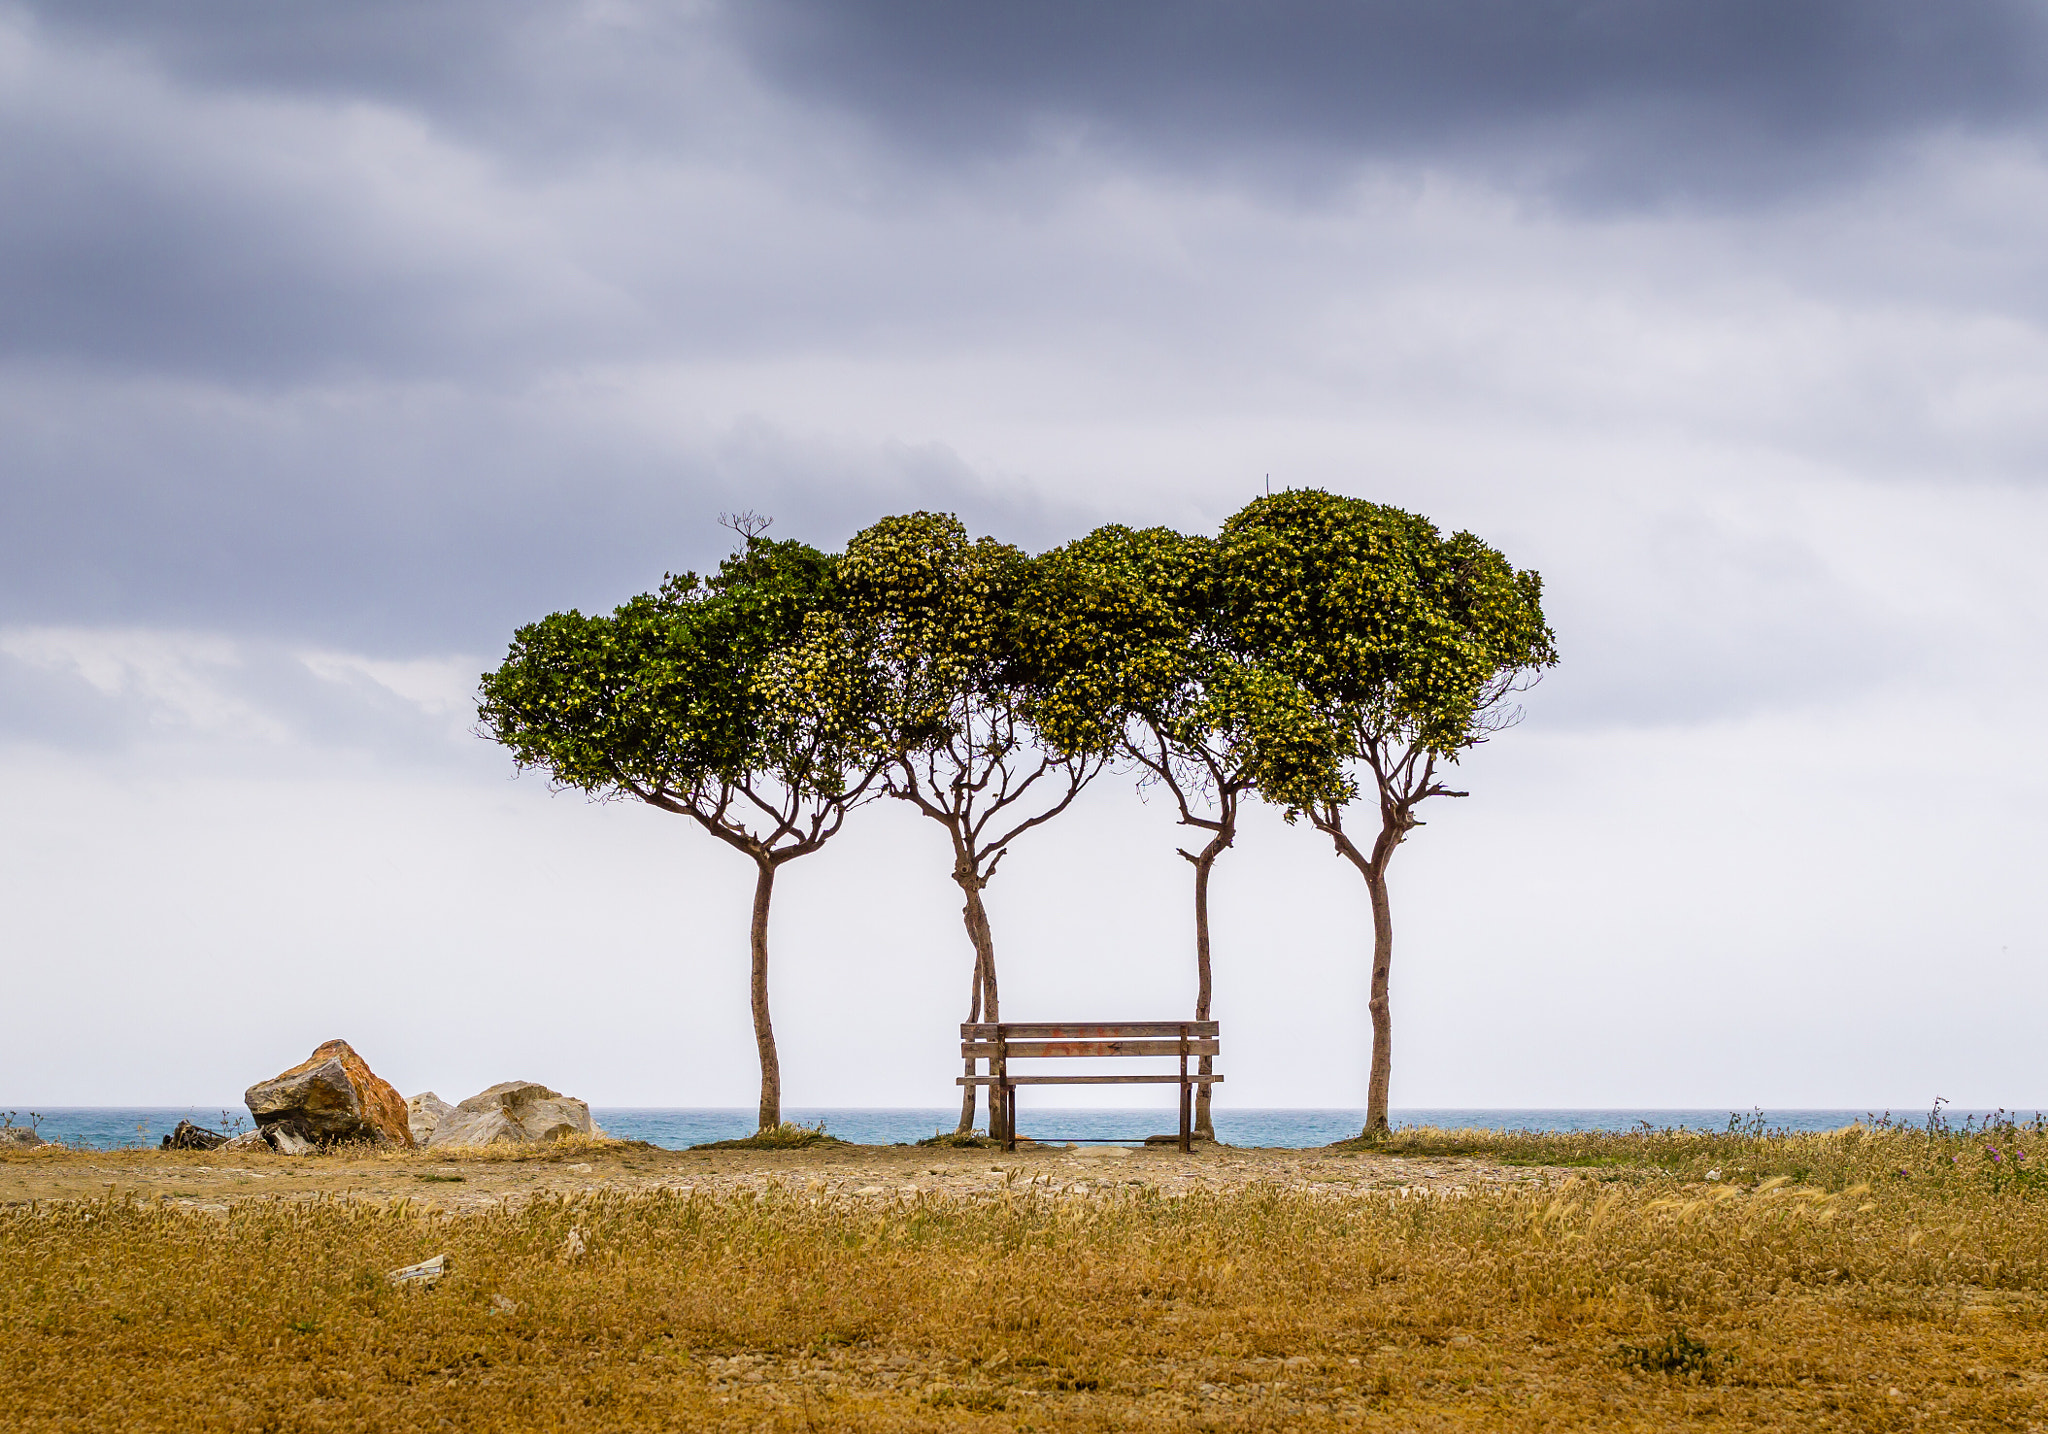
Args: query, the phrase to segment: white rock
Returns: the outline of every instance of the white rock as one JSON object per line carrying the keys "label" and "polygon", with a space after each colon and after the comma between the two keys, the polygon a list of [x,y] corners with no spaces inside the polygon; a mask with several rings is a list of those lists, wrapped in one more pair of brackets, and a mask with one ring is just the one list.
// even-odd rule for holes
{"label": "white rock", "polygon": [[416,1145],[425,1146],[442,1118],[453,1108],[436,1094],[430,1091],[408,1098],[406,1102],[409,1128]]}
{"label": "white rock", "polygon": [[430,1287],[448,1272],[450,1265],[449,1256],[444,1253],[425,1261],[389,1272],[386,1279],[393,1284],[416,1284]]}
{"label": "white rock", "polygon": [[289,1156],[299,1156],[315,1154],[318,1150],[314,1143],[281,1126],[276,1126],[265,1133],[276,1152]]}
{"label": "white rock", "polygon": [[586,1102],[560,1094],[534,1082],[503,1082],[467,1099],[439,1118],[427,1143],[430,1147],[481,1146],[499,1143],[535,1143],[576,1135],[595,1135]]}
{"label": "white rock", "polygon": [[273,1147],[261,1129],[248,1131],[231,1139],[219,1148],[217,1153],[269,1152]]}

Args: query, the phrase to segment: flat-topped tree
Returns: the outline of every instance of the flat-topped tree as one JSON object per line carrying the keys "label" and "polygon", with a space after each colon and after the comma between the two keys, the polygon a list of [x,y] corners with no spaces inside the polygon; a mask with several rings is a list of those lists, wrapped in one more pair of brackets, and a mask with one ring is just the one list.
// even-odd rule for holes
{"label": "flat-topped tree", "polygon": [[[1031,565],[1021,550],[986,537],[974,540],[952,515],[918,512],[883,519],[849,540],[838,571],[838,608],[834,620],[818,622],[806,661],[788,664],[783,682],[794,690],[831,680],[859,684],[875,748],[886,755],[885,788],[944,829],[952,851],[952,876],[963,895],[963,920],[974,954],[968,1020],[1000,1020],[1000,995],[992,932],[982,893],[1014,841],[1063,812],[1103,764],[1099,754],[1054,752],[1040,745],[1027,714],[1029,678],[1018,658],[1015,604]],[[977,1103],[976,1086],[964,1086],[959,1132],[972,1132]]]}
{"label": "flat-topped tree", "polygon": [[[1308,696],[1317,722],[1348,760],[1352,780],[1339,792],[1292,789],[1280,778],[1264,786],[1266,796],[1311,819],[1367,882],[1374,932],[1370,1004],[1373,1038],[1366,1135],[1386,1131],[1391,1060],[1389,985],[1393,932],[1386,873],[1397,847],[1421,821],[1416,808],[1431,797],[1468,795],[1447,786],[1443,769],[1519,717],[1511,696],[1557,660],[1553,636],[1542,615],[1540,575],[1514,569],[1501,553],[1465,531],[1444,538],[1428,520],[1394,508],[1314,490],[1295,490],[1256,499],[1227,521],[1217,544],[1216,590],[1219,633],[1233,650],[1287,678]],[[1346,825],[1355,800],[1376,816],[1366,848]]]}
{"label": "flat-topped tree", "polygon": [[[1180,823],[1205,834],[1197,850],[1179,849],[1193,867],[1197,1021],[1210,1019],[1213,993],[1209,907],[1210,877],[1217,859],[1234,843],[1241,800],[1265,779],[1295,793],[1340,788],[1339,761],[1301,690],[1285,677],[1228,651],[1217,641],[1213,615],[1215,542],[1167,530],[1107,526],[1039,557],[1017,608],[1025,653],[1044,666],[1029,688],[1033,722],[1055,751],[1116,754],[1136,764],[1142,782],[1162,786],[1173,796]],[[1197,1133],[1214,1139],[1209,1084],[1198,1087],[1194,1123]],[[1213,1058],[1203,1056],[1199,1071],[1212,1074]]]}
{"label": "flat-topped tree", "polygon": [[845,689],[827,682],[790,701],[768,691],[759,679],[765,665],[804,637],[806,619],[826,606],[836,559],[800,542],[766,540],[760,521],[738,521],[745,544],[706,581],[687,573],[599,618],[561,612],[518,630],[504,664],[481,679],[479,714],[483,733],[509,747],[520,767],[545,770],[556,784],[603,799],[632,798],[686,817],[751,860],[756,870],[750,946],[752,1014],[761,1070],[760,1129],[781,1124],[780,1076],[768,994],[768,927],[775,875],[784,864],[815,851],[839,831],[849,810],[876,792],[879,763],[853,740],[859,715],[834,702]]}

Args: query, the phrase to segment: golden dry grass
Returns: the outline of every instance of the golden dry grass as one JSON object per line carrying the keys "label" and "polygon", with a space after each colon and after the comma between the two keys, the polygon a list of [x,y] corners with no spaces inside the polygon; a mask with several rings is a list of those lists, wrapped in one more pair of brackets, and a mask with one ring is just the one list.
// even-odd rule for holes
{"label": "golden dry grass", "polygon": [[[1705,1184],[1606,1146],[1596,1176],[1544,1189],[1335,1196],[1265,1187],[1174,1199],[1126,1185],[1078,1198],[1023,1184],[980,1199],[859,1200],[795,1178],[756,1198],[674,1193],[548,1195],[451,1218],[405,1204],[247,1199],[222,1216],[119,1200],[49,1203],[0,1211],[0,1385],[9,1429],[989,1429],[1934,1429],[2039,1427],[2048,1408],[2048,1201],[1970,1138],[1855,1130],[1827,1137],[1748,1137],[1751,1164],[1805,1167]],[[446,1251],[455,1273],[433,1290],[391,1288],[383,1272]]]}

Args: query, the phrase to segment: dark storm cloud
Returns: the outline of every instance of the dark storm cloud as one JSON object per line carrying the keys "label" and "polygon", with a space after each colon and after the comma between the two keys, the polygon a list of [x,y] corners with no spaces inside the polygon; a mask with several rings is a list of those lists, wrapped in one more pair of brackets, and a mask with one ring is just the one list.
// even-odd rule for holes
{"label": "dark storm cloud", "polygon": [[1068,132],[1139,161],[1252,174],[1413,159],[1508,170],[1602,200],[1773,192],[1855,169],[1895,141],[1933,129],[2036,127],[2048,98],[2048,10],[2024,0],[1436,0],[1293,0],[1256,4],[1222,0],[1042,0],[1028,4],[962,4],[947,0],[757,0],[715,7],[375,0],[339,8],[222,0],[167,6],[140,0],[40,0],[33,10],[47,30],[140,54],[201,85],[389,103],[500,146],[513,164],[596,147],[642,149],[715,134],[722,126],[691,99],[728,52],[795,101],[840,106],[925,159],[997,158]]}
{"label": "dark storm cloud", "polygon": [[[800,251],[781,271],[762,262],[752,214],[720,222],[688,199],[688,253],[680,256],[628,178],[590,185],[654,259],[619,260],[602,225],[578,233],[576,200],[524,188],[506,172],[594,145],[688,146],[674,125],[628,122],[708,102],[665,41],[695,32],[682,20],[632,31],[582,24],[577,7],[526,5],[51,5],[32,11],[0,4],[0,193],[0,514],[0,623],[148,623],[417,652],[490,648],[516,623],[569,604],[601,608],[724,551],[718,511],[751,506],[780,516],[779,532],[830,544],[891,507],[938,506],[1027,544],[1059,528],[1029,494],[998,494],[940,445],[828,445],[787,438],[769,421],[731,424],[692,441],[637,441],[542,387],[541,375],[686,352],[725,353],[812,334],[862,288]],[[588,172],[572,166],[539,182],[581,183]]]}
{"label": "dark storm cloud", "polygon": [[[1475,325],[1469,348],[1389,340],[1458,334],[1464,306],[1509,307],[1487,283],[1527,263],[1524,332],[1554,336],[1598,289],[1568,237],[1545,259],[1509,221],[1480,209],[1441,230],[1364,219],[1325,237],[1277,192],[1382,165],[1422,164],[1603,206],[1672,198],[1731,207],[1856,175],[1918,136],[2033,132],[2042,121],[2044,9],[2004,4],[1584,3],[1555,0],[1336,5],[743,3],[719,8],[514,3],[49,0],[0,4],[0,513],[0,623],[157,625],[395,655],[496,649],[515,623],[570,604],[597,610],[724,549],[720,508],[768,509],[783,533],[833,545],[881,512],[936,506],[1025,546],[1043,546],[1119,512],[1112,482],[1060,503],[989,477],[941,444],[888,446],[873,433],[939,436],[1011,464],[1024,414],[1078,456],[1035,456],[1036,471],[1080,494],[1093,423],[1171,438],[1217,416],[1248,430],[1280,427],[1303,391],[1331,387],[1362,434],[1395,409],[1432,412],[1437,432],[1497,426],[1529,376],[1574,369],[1541,345],[1502,352],[1501,329]],[[1905,263],[2001,317],[2037,301],[2038,250],[1999,219],[1982,251]],[[1663,320],[1657,311],[1582,363],[1597,394],[1539,388],[1534,406],[1601,430],[1614,425],[1613,375],[1641,378]],[[1839,281],[1896,298],[1887,250],[1857,263],[1860,211],[1798,244],[1806,296]],[[757,361],[768,378],[731,378],[695,419],[632,424],[575,387],[673,363],[680,373],[637,390],[675,411]],[[1771,442],[1846,451],[1797,383],[1782,386],[1798,414]],[[1695,255],[1653,235],[1641,292],[1683,291]],[[1668,409],[1696,431],[1742,431],[1763,407],[1748,387],[1727,415]],[[1077,397],[1057,375],[1151,373],[1157,383]],[[1914,415],[1919,379],[1900,400],[1840,407],[1903,452],[1872,415]],[[874,372],[903,376],[860,416],[835,391]],[[1761,248],[1743,229],[1698,267],[1739,274]],[[76,693],[22,676],[21,711],[58,712]],[[1619,684],[1587,684],[1591,705],[1626,710]],[[1383,367],[1338,361],[1374,347],[1409,356]],[[1131,445],[1134,471],[1168,464]],[[1813,673],[1806,647],[1781,666]]]}
{"label": "dark storm cloud", "polygon": [[962,5],[940,0],[766,0],[733,8],[729,19],[750,54],[792,93],[845,105],[913,148],[937,155],[986,155],[1024,146],[1065,125],[1097,143],[1179,166],[1291,169],[1417,158],[1515,172],[1594,201],[1768,193],[1855,169],[1893,141],[1929,130],[2038,125],[2048,96],[2048,9],[2018,0],[1808,0],[1475,0],[1242,3],[1208,0],[1110,4],[1071,0],[1024,5]]}
{"label": "dark storm cloud", "polygon": [[490,376],[508,350],[528,352],[542,341],[586,342],[590,323],[569,313],[536,314],[534,300],[505,304],[513,278],[498,265],[448,252],[410,252],[334,194],[291,193],[154,144],[93,143],[18,132],[0,145],[0,189],[16,201],[0,207],[0,358],[53,358],[119,369],[200,373],[258,385],[362,374],[442,371],[457,357],[476,377]]}
{"label": "dark storm cloud", "polygon": [[33,397],[0,407],[0,623],[148,623],[250,636],[279,635],[382,653],[427,653],[500,647],[516,624],[571,605],[598,612],[659,583],[664,572],[712,566],[734,539],[716,524],[719,511],[752,508],[777,518],[776,534],[833,546],[884,512],[923,507],[957,510],[970,525],[1028,545],[1049,545],[1082,519],[1021,489],[994,490],[944,447],[896,445],[862,451],[796,439],[761,420],[733,426],[688,445],[639,444],[596,423],[563,422],[516,399],[481,396],[326,398],[254,408],[166,393],[39,385]]}
{"label": "dark storm cloud", "polygon": [[408,106],[437,99],[436,108],[511,101],[502,88],[523,39],[536,28],[573,23],[574,9],[527,0],[369,0],[343,7],[275,3],[271,0],[196,0],[171,6],[149,0],[36,0],[25,7],[47,33],[95,42],[118,52],[143,55],[179,75],[215,85],[305,95],[381,99]]}
{"label": "dark storm cloud", "polygon": [[53,40],[144,63],[198,89],[326,102],[367,102],[422,115],[438,127],[494,149],[508,166],[541,167],[601,150],[662,151],[701,131],[707,74],[718,70],[722,48],[712,14],[696,6],[589,5],[549,0],[372,0],[340,7],[275,3],[271,0],[197,0],[173,6],[137,0],[28,0],[38,29]]}

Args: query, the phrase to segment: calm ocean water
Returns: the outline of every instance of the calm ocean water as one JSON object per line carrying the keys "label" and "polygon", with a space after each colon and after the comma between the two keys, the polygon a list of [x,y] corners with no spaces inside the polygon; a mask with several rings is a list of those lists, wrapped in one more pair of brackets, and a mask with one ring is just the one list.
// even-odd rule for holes
{"label": "calm ocean water", "polygon": [[[1656,1128],[1725,1129],[1731,1118],[1729,1110],[1615,1110],[1407,1109],[1392,1112],[1395,1125],[1539,1131],[1621,1131],[1646,1123]],[[166,1108],[55,1108],[41,1112],[40,1131],[47,1139],[88,1148],[154,1147],[180,1120],[189,1119],[208,1128],[231,1128],[237,1115],[247,1129],[246,1109],[214,1106]],[[1362,1127],[1363,1111],[1332,1109],[1218,1110],[1213,1113],[1219,1139],[1230,1145],[1299,1148],[1319,1146],[1356,1135]],[[755,1125],[752,1109],[594,1108],[594,1118],[608,1134],[671,1148],[748,1135]],[[1044,1140],[1103,1139],[1134,1141],[1175,1130],[1176,1116],[1172,1108],[1063,1110],[1028,1108],[1020,1112],[1020,1133]],[[862,1144],[910,1143],[955,1125],[958,1109],[789,1109],[784,1118],[807,1125],[822,1124],[831,1134]],[[1882,1110],[1762,1110],[1768,1127],[1805,1131],[1838,1129]],[[1989,1112],[1949,1109],[1943,1114],[1956,1125]],[[29,1110],[16,1111],[15,1123],[29,1124]],[[1740,1112],[1740,1119],[1751,1120],[1756,1112]]]}

